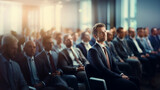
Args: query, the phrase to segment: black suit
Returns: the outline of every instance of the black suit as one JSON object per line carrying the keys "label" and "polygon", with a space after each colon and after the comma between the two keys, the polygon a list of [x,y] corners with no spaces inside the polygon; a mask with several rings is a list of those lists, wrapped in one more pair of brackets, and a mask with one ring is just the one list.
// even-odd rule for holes
{"label": "black suit", "polygon": [[[65,80],[64,82],[64,79],[62,77],[63,71],[57,67],[58,61],[58,56],[56,52],[55,51],[51,51],[51,55],[53,59],[54,65],[56,69],[56,71],[58,71],[62,74],[60,75],[52,76],[52,83],[50,83],[59,87],[59,88],[62,87],[65,89],[68,89],[68,85],[67,84]],[[49,61],[49,58],[48,58],[46,53],[45,50],[42,50],[36,57],[36,59],[44,63],[47,69],[48,73],[51,73],[49,74],[54,73],[53,68],[52,69],[51,65]]]}
{"label": "black suit", "polygon": [[12,67],[13,73],[10,73],[9,75],[13,75],[14,79],[13,77],[14,83],[12,83],[14,86],[11,86],[11,81],[10,83],[9,81],[10,79],[8,78],[8,74],[7,75],[8,71],[7,70],[8,66],[6,66],[8,61],[6,59],[1,53],[0,56],[0,90],[28,90],[28,87],[26,82],[21,71],[19,66],[16,62],[12,61],[9,62],[11,63],[13,68]]}
{"label": "black suit", "polygon": [[[83,82],[85,82],[87,90],[89,90],[89,86],[88,81],[86,74],[86,72],[84,71],[77,71],[76,67],[77,69],[77,67],[73,65],[73,62],[67,50],[67,48],[63,49],[59,54],[58,61],[59,59],[59,65],[58,66],[63,70],[65,74],[74,75],[77,77],[78,81]],[[88,61],[87,60],[79,49],[75,48],[73,48],[78,55],[80,57],[77,57],[81,63],[85,66],[87,63],[88,65]]]}
{"label": "black suit", "polygon": [[[43,81],[46,85],[46,87],[41,87],[46,90],[50,87],[50,88],[54,88],[50,86],[49,87],[49,83],[52,81],[50,81],[51,77],[49,74],[47,69],[44,63],[36,59],[34,59],[35,65],[36,65],[37,75],[39,79],[40,83],[41,82]],[[16,58],[20,59],[18,61],[19,64],[25,79],[26,80],[28,85],[30,86],[34,86],[31,81],[31,72],[30,74],[31,70],[30,72],[28,61],[26,56],[23,55],[25,54],[21,53],[19,57]]]}
{"label": "black suit", "polygon": [[142,65],[144,71],[148,73],[147,75],[151,76],[155,74],[154,73],[152,69],[151,60],[149,58],[145,58],[141,57],[141,55],[145,55],[146,53],[142,45],[139,40],[136,39],[137,42],[139,46],[143,52],[141,53],[140,54],[134,42],[132,41],[134,40],[129,37],[127,41],[127,42],[129,46],[133,52],[135,56],[137,56],[140,61],[141,61]]}
{"label": "black suit", "polygon": [[96,43],[89,51],[88,53],[88,57],[87,55],[89,61],[92,66],[96,68],[98,72],[96,73],[100,73],[102,76],[101,78],[105,79],[106,82],[109,89],[110,90],[136,90],[138,89],[136,85],[132,82],[128,80],[122,78],[120,75],[121,72],[120,72],[112,58],[110,53],[107,47],[107,51],[109,58],[111,70],[108,69],[107,61],[106,57],[99,44]]}
{"label": "black suit", "polygon": [[86,59],[87,57],[87,52],[88,52],[84,44],[85,43],[80,42],[82,43],[77,44],[76,47],[79,48],[85,57]]}
{"label": "black suit", "polygon": [[140,64],[141,66],[140,61],[133,59],[127,58],[133,55],[133,53],[130,48],[129,48],[126,40],[124,39],[122,42],[117,36],[115,39],[114,37],[113,43],[118,54],[125,62],[129,63],[132,67],[133,72],[134,72],[137,77],[141,77],[141,71]]}
{"label": "black suit", "polygon": [[113,59],[118,66],[121,71],[127,75],[133,75],[130,73],[134,73],[133,72],[130,65],[128,63],[124,62],[120,62],[120,58],[121,59],[118,55],[114,46],[112,42],[106,42],[108,41],[104,42],[108,45],[106,46],[109,47],[110,52],[113,58]]}

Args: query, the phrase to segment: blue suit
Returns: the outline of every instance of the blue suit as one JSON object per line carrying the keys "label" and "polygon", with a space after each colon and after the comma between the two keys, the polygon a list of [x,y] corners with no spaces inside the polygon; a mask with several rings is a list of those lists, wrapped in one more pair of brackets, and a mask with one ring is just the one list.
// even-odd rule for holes
{"label": "blue suit", "polygon": [[158,51],[159,48],[160,50],[160,41],[157,36],[150,35],[152,36],[149,37],[150,43],[151,41],[152,46],[154,49],[154,51]]}
{"label": "blue suit", "polygon": [[87,56],[89,61],[92,66],[96,69],[97,73],[99,73],[103,76],[101,78],[105,79],[106,82],[109,89],[110,90],[119,90],[117,89],[122,90],[137,90],[137,86],[132,82],[128,80],[123,79],[120,75],[121,72],[119,70],[114,62],[108,49],[107,47],[107,51],[109,58],[111,70],[108,69],[107,61],[106,57],[104,53],[99,45],[99,44],[96,43],[89,51]]}
{"label": "blue suit", "polygon": [[6,66],[8,62],[2,54],[0,54],[0,89],[3,90],[28,90],[28,87],[26,82],[23,76],[20,68],[18,64],[15,62],[11,60],[9,62],[10,64],[11,62],[12,66],[13,73],[8,74],[10,75],[13,75],[13,80],[14,81],[11,86],[11,83],[9,82],[10,78],[9,80],[7,72],[8,73],[9,73],[7,70]]}
{"label": "blue suit", "polygon": [[77,43],[76,47],[79,48],[85,57],[86,59],[87,57],[87,50],[82,42],[78,44]]}

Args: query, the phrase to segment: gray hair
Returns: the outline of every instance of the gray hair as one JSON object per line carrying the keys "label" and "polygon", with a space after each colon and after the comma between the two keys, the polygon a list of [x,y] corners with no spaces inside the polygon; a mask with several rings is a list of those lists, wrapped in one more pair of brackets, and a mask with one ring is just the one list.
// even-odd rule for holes
{"label": "gray hair", "polygon": [[17,38],[12,35],[8,34],[10,35],[5,35],[2,37],[1,46],[10,45],[11,45],[15,42],[18,42]]}

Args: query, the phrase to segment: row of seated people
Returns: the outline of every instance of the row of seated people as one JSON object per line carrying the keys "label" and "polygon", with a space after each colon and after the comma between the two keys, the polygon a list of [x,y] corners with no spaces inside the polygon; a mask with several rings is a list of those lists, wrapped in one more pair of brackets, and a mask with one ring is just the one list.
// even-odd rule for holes
{"label": "row of seated people", "polygon": [[[61,35],[57,36],[57,45],[53,46],[53,42],[52,37],[48,36],[44,36],[40,42],[42,47],[40,52],[36,53],[36,49],[40,46],[39,42],[35,42],[30,40],[26,41],[23,46],[23,52],[16,54],[17,46],[17,40],[12,36],[4,36],[2,39],[2,53],[0,59],[1,68],[0,79],[0,88],[7,90],[11,88],[14,90],[28,90],[27,85],[32,86],[38,89],[47,90],[78,90],[78,82],[85,82],[86,90],[90,90],[89,82],[88,81],[85,70],[85,66],[90,63],[96,69],[95,72],[99,73],[101,78],[103,78],[106,82],[107,86],[109,90],[139,90],[139,80],[141,76],[141,64],[142,66],[142,71],[146,72],[151,78],[154,74],[155,67],[158,61],[159,55],[159,48],[153,50],[154,46],[150,51],[147,52],[146,47],[138,39],[134,39],[135,37],[135,33],[134,29],[130,28],[129,31],[129,36],[125,39],[125,33],[123,28],[117,28],[117,36],[112,41],[113,37],[112,32],[106,32],[106,28],[104,24],[98,22],[93,28],[93,34],[95,42],[93,46],[89,45],[89,40],[93,43],[90,39],[90,34],[87,32],[83,32],[81,36],[82,42],[76,45],[73,44],[73,39],[71,35],[65,35],[63,38],[63,42],[65,46],[62,50],[61,47],[56,47],[61,44]],[[143,28],[138,28],[137,31],[139,37],[147,37],[143,35]],[[6,62],[7,64],[3,66],[3,62]],[[75,48],[78,47],[79,49]],[[16,61],[17,63],[13,62]]]}

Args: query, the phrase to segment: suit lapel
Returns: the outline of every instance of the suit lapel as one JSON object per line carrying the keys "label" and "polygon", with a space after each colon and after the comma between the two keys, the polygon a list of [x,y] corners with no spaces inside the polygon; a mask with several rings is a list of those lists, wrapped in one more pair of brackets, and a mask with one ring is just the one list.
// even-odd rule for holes
{"label": "suit lapel", "polygon": [[[98,52],[99,50],[103,58],[103,60],[102,58],[103,62],[106,62],[104,64],[108,67],[107,63],[107,59],[106,56],[99,45],[96,43],[97,49]],[[111,62],[110,58],[109,58],[110,64],[111,66]],[[107,49],[107,54],[108,52],[108,51]],[[108,58],[109,56],[109,54],[108,54]]]}
{"label": "suit lapel", "polygon": [[64,49],[62,52],[64,56],[65,57],[67,62],[70,64],[72,63],[73,65],[72,59],[71,59],[67,50],[68,49]]}

